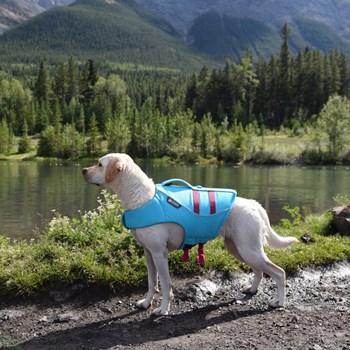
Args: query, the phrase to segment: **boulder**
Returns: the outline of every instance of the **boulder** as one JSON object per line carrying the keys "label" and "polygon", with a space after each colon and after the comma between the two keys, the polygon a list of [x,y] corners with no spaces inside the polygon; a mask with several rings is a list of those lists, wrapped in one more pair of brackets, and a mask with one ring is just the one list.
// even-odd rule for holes
{"label": "boulder", "polygon": [[346,235],[350,236],[350,203],[349,205],[336,207],[330,210],[333,216],[333,220],[336,228],[338,232],[342,235]]}
{"label": "boulder", "polygon": [[217,284],[207,279],[202,279],[195,282],[193,281],[187,284],[178,294],[181,300],[185,300],[194,302],[198,304],[205,302],[213,298],[216,292],[220,288]]}

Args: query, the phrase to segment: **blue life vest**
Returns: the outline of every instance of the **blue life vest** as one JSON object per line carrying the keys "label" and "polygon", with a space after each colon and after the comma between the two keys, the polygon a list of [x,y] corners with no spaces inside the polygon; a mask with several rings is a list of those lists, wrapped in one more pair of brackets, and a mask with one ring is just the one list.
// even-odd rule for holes
{"label": "blue life vest", "polygon": [[[172,179],[156,185],[156,192],[154,198],[148,203],[142,207],[132,210],[124,212],[122,220],[123,224],[126,228],[142,228],[156,224],[170,222],[178,224],[183,228],[185,235],[184,241],[180,249],[182,249],[186,246],[193,246],[215,238],[219,233],[220,228],[225,221],[233,205],[236,195],[236,191],[228,189],[206,188],[199,186],[193,186],[182,180],[178,179]],[[174,182],[182,185],[173,185]]]}

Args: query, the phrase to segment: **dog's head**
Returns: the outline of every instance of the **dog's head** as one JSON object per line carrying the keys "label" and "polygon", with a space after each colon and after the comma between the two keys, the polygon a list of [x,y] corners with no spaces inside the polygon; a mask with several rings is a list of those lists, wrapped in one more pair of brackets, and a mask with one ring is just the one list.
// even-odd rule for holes
{"label": "dog's head", "polygon": [[84,168],[82,171],[84,178],[87,183],[98,185],[108,185],[114,182],[118,176],[126,167],[129,162],[132,161],[128,155],[119,153],[111,153],[106,155],[99,159],[98,164],[90,167]]}

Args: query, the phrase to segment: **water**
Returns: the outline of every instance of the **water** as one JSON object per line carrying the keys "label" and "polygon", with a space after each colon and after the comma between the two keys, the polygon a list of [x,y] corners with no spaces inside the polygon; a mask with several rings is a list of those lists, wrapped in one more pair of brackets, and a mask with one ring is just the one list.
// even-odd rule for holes
{"label": "water", "polygon": [[[191,166],[155,165],[151,162],[143,162],[139,164],[152,179],[158,183],[170,178],[181,178],[195,185],[199,184],[204,186],[233,188],[237,190],[239,196],[256,199],[267,209],[271,222],[276,223],[283,217],[289,217],[282,207],[287,204],[293,207],[307,208],[315,212],[321,212],[330,208],[335,204],[332,198],[339,193],[350,197],[350,169],[346,167],[259,167],[243,166],[239,167],[231,166]],[[53,210],[70,217],[77,217],[80,211],[90,210],[98,206],[97,199],[101,192],[101,187],[86,184],[83,180],[80,170],[91,163],[77,163],[71,162],[65,163],[24,161],[20,162],[10,161],[1,161],[0,166],[0,234],[16,239],[29,238],[33,237],[35,228],[42,229],[44,224],[54,216]]]}

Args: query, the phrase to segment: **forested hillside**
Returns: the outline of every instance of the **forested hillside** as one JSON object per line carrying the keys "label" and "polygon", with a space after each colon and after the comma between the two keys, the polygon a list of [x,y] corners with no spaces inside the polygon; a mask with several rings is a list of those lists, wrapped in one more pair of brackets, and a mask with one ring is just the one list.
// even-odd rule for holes
{"label": "forested hillside", "polygon": [[[65,158],[77,158],[85,156],[97,157],[104,151],[119,151],[142,157],[167,157],[188,161],[197,161],[202,158],[236,162],[267,158],[263,139],[267,130],[288,130],[296,135],[309,134],[310,146],[301,156],[303,162],[330,163],[350,163],[350,150],[348,140],[350,124],[350,69],[348,59],[344,53],[334,50],[326,54],[307,48],[292,56],[289,49],[289,27],[285,25],[282,32],[283,41],[279,53],[268,60],[261,58],[255,64],[249,50],[238,64],[228,59],[223,68],[212,70],[204,67],[190,78],[175,70],[121,70],[118,75],[111,69],[101,74],[95,61],[91,59],[82,64],[75,62],[72,58],[52,67],[43,61],[36,69],[35,76],[26,78],[17,73],[15,79],[10,71],[0,73],[0,148],[0,153],[11,153],[14,146],[13,135],[21,138],[18,147],[19,152],[26,152],[30,147],[29,136],[39,137],[38,155]],[[255,143],[258,135],[263,143]]]}
{"label": "forested hillside", "polygon": [[3,62],[36,62],[42,58],[52,62],[67,60],[71,55],[80,60],[86,60],[90,58],[100,61],[126,62],[160,67],[183,68],[190,70],[197,69],[202,65],[211,62],[196,53],[169,33],[173,34],[171,26],[164,21],[150,14],[131,0],[125,0],[109,2],[102,0],[78,0],[69,6],[57,7],[47,11],[13,29],[6,32],[0,37],[0,55]]}

